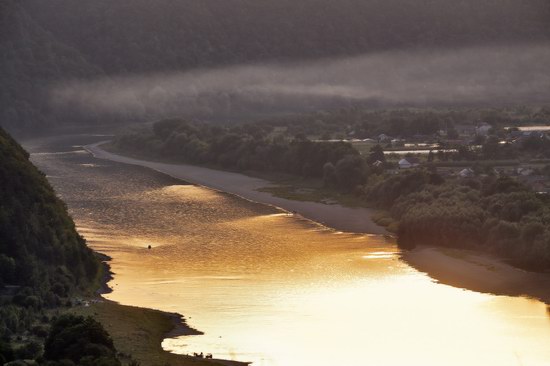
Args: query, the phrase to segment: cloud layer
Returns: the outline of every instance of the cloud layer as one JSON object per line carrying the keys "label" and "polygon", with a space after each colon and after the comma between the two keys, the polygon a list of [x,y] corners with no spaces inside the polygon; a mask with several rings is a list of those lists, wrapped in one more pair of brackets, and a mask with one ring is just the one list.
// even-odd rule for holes
{"label": "cloud layer", "polygon": [[250,65],[172,73],[127,76],[83,82],[68,82],[55,85],[51,91],[52,101],[57,108],[68,108],[108,115],[147,119],[181,115],[187,116],[229,118],[267,114],[304,111],[360,104],[383,106],[494,105],[507,104],[540,104],[550,102],[550,44],[482,47],[440,50],[405,50],[305,63]]}

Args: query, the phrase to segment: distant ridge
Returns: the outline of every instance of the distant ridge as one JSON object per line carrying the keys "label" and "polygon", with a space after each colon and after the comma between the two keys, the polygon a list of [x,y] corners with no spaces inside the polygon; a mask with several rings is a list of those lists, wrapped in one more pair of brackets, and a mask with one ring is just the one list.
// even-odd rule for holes
{"label": "distant ridge", "polygon": [[324,58],[353,56],[389,50],[433,48],[447,48],[482,45],[509,45],[550,41],[550,3],[546,0],[414,0],[303,0],[298,2],[289,0],[123,0],[3,0],[0,4],[0,81],[3,87],[0,92],[0,124],[12,131],[35,131],[59,124],[90,123],[100,118],[95,112],[57,110],[52,103],[49,87],[55,83],[109,76],[136,75],[255,63],[313,60]]}

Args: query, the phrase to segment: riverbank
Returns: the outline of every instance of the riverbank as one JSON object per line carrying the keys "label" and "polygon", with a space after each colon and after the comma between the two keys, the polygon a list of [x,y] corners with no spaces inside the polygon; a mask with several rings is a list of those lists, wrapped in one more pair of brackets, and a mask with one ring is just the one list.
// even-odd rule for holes
{"label": "riverbank", "polygon": [[144,366],[167,365],[174,366],[211,366],[215,365],[236,366],[245,366],[249,363],[217,359],[209,360],[175,354],[164,350],[161,342],[168,337],[175,337],[183,335],[202,334],[188,326],[179,314],[173,314],[151,309],[123,305],[102,299],[92,303],[88,306],[80,306],[73,308],[72,312],[85,316],[92,316],[101,323],[111,336],[122,361],[126,364],[133,360]]}
{"label": "riverbank", "polygon": [[247,176],[243,174],[212,169],[193,165],[169,163],[138,159],[121,155],[104,150],[101,146],[107,142],[95,143],[84,148],[95,157],[122,163],[146,167],[184,181],[219,191],[232,194],[248,200],[273,206],[288,212],[299,215],[314,222],[339,231],[380,235],[389,235],[388,231],[383,227],[376,224],[372,219],[377,210],[363,207],[349,207],[333,203],[329,204],[317,202],[293,200],[275,196],[270,193],[270,188],[276,188],[277,185],[265,179]]}
{"label": "riverbank", "polygon": [[550,305],[550,274],[525,271],[506,263],[502,260],[492,256],[473,251],[458,249],[426,247],[421,246],[402,253],[401,258],[412,267],[419,271],[427,274],[439,283],[483,293],[508,296],[521,296],[536,299]]}
{"label": "riverbank", "polygon": [[[123,365],[127,365],[132,361],[136,361],[142,366],[199,366],[203,365],[208,366],[222,365],[231,366],[244,366],[249,363],[227,360],[215,359],[209,360],[175,354],[162,349],[162,342],[168,338],[174,338],[185,335],[197,335],[202,333],[190,327],[182,315],[152,309],[123,305],[106,299],[101,296],[113,291],[108,285],[114,276],[110,266],[111,256],[98,252],[94,252],[101,264],[100,270],[92,286],[86,291],[77,297],[70,299],[73,306],[69,307],[64,306],[55,311],[54,315],[63,312],[73,313],[85,316],[91,316],[101,323],[113,339]],[[49,146],[49,137],[26,141],[26,147],[31,154],[36,153],[66,151],[63,147],[67,145],[74,149],[72,143],[55,145],[51,150],[43,146]],[[92,135],[93,138],[97,139],[97,135]],[[54,141],[60,138],[55,136]],[[65,138],[73,138],[69,136]]]}
{"label": "riverbank", "polygon": [[211,366],[215,365],[232,366],[245,366],[250,363],[218,359],[205,359],[175,354],[162,349],[162,342],[168,338],[175,338],[181,336],[199,335],[203,333],[189,326],[182,314],[164,312],[159,310],[123,305],[102,297],[103,294],[109,293],[113,290],[107,285],[114,275],[109,266],[110,257],[101,253],[97,253],[98,258],[102,261],[102,272],[99,277],[101,279],[95,297],[71,308],[70,312],[84,316],[91,316],[101,323],[112,338],[123,364],[128,364],[132,361],[136,361],[143,366],[165,365],[176,366]]}
{"label": "riverbank", "polygon": [[[288,198],[277,197],[270,194],[278,187],[268,180],[236,173],[183,164],[158,162],[123,156],[101,149],[102,142],[85,147],[88,151],[98,158],[147,167],[185,181],[239,196],[246,199],[279,207],[287,211],[300,213],[303,217],[335,229],[350,232],[386,235],[387,231],[372,220],[376,215],[375,210],[359,207],[347,207],[334,203],[307,202]],[[402,253],[402,260],[419,271],[425,273],[440,283],[480,292],[511,296],[524,296],[537,299],[550,304],[550,274],[525,271],[512,266],[499,259],[487,254],[457,249],[420,247],[414,250]]]}

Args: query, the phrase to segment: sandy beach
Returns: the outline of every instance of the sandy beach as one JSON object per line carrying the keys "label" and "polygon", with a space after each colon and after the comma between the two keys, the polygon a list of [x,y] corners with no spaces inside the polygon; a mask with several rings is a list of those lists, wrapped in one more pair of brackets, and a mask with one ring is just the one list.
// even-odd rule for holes
{"label": "sandy beach", "polygon": [[467,250],[443,248],[423,247],[418,247],[413,250],[402,253],[402,259],[414,268],[427,274],[440,283],[456,287],[463,288],[478,292],[509,296],[521,296],[536,299],[548,304],[550,303],[550,274],[544,273],[529,272],[512,266],[497,258],[484,254]]}
{"label": "sandy beach", "polygon": [[273,183],[263,179],[248,176],[243,174],[224,171],[186,164],[174,164],[141,160],[112,153],[100,148],[105,142],[84,146],[96,158],[146,167],[193,184],[228,193],[256,202],[271,205],[286,211],[295,213],[305,218],[333,229],[346,232],[363,233],[381,235],[388,235],[387,230],[372,221],[372,215],[376,211],[368,208],[355,208],[347,207],[337,204],[326,204],[314,202],[296,201],[274,196],[270,193],[257,191],[258,189],[273,186]]}

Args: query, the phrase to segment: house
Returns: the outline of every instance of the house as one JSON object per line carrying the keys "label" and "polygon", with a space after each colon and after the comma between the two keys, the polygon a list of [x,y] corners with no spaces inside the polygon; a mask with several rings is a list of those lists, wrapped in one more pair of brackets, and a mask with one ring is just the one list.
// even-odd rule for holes
{"label": "house", "polygon": [[389,136],[385,134],[381,134],[377,137],[379,142],[386,142],[391,141],[392,138]]}
{"label": "house", "polygon": [[457,132],[460,136],[471,136],[475,135],[476,130],[474,125],[472,124],[456,124],[454,127]]}
{"label": "house", "polygon": [[405,140],[403,139],[396,138],[391,140],[392,146],[403,146],[405,142]]}
{"label": "house", "polygon": [[475,127],[475,131],[476,135],[485,136],[487,136],[492,128],[492,126],[486,123],[481,123]]}
{"label": "house", "polygon": [[459,177],[463,178],[467,178],[472,177],[475,175],[474,171],[470,168],[466,168],[462,170],[458,173],[458,174]]}
{"label": "house", "polygon": [[532,184],[531,187],[533,190],[534,191],[539,194],[549,194],[550,192],[550,188],[548,185],[541,181],[539,181]]}
{"label": "house", "polygon": [[534,169],[526,167],[520,167],[518,168],[517,168],[516,172],[518,175],[527,176],[531,175],[534,173]]}
{"label": "house", "polygon": [[419,159],[415,157],[407,157],[402,159],[398,162],[398,164],[400,169],[406,169],[418,166],[420,163]]}

